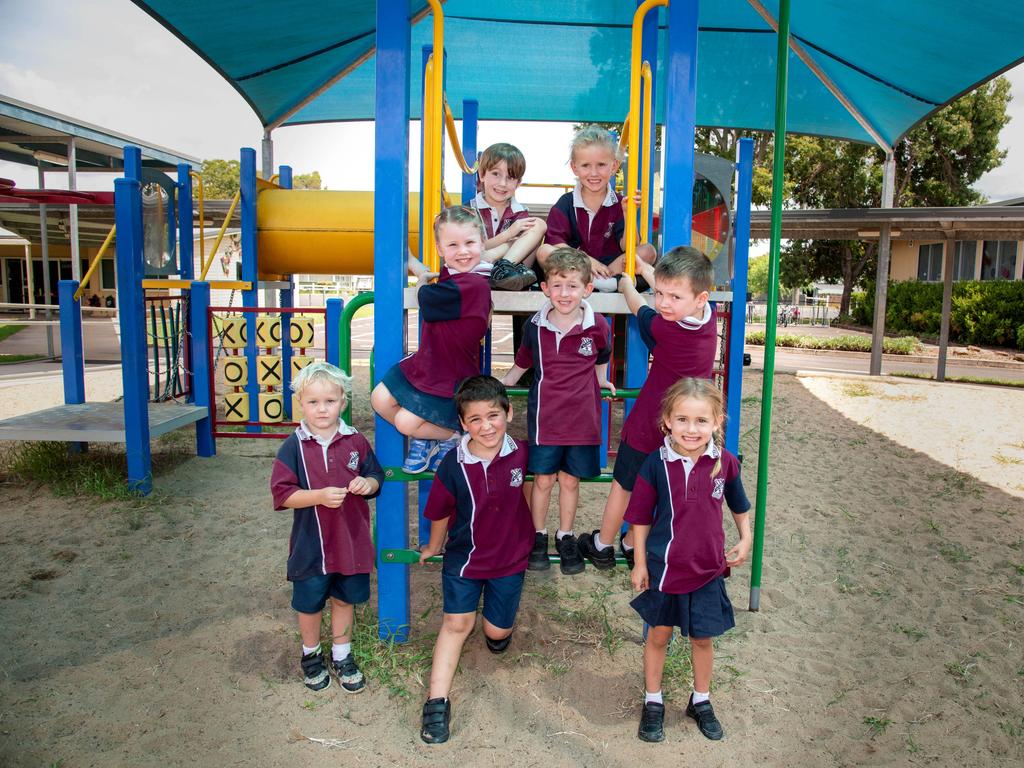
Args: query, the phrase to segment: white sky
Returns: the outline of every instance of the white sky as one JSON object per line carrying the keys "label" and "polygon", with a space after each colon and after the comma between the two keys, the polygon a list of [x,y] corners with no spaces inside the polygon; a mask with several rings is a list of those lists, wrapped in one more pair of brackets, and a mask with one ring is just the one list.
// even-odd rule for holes
{"label": "white sky", "polygon": [[[0,0],[0,93],[51,110],[176,151],[202,158],[237,158],[241,146],[260,147],[262,128],[244,100],[208,65],[128,0],[93,0],[72,3],[65,0]],[[275,164],[291,164],[296,174],[317,170],[330,189],[373,189],[373,126],[369,123],[338,123],[277,129],[274,133]],[[572,182],[572,175],[566,162],[571,131],[570,124],[484,122],[479,127],[479,147],[498,141],[511,141],[522,149],[528,161],[526,182]],[[1008,73],[1013,87],[1012,120],[1001,134],[1001,146],[1010,152],[1002,167],[984,176],[975,186],[993,201],[1024,196],[1024,65]],[[37,187],[35,169],[0,161],[0,177],[12,178],[22,187]],[[111,175],[79,178],[80,189],[111,189]],[[522,190],[518,197],[525,202],[554,200],[558,192]],[[461,183],[453,157],[446,159],[446,185],[455,192]],[[417,150],[410,153],[411,178],[418,178],[418,138],[415,122],[410,142]],[[66,186],[62,173],[47,174],[47,187]]]}

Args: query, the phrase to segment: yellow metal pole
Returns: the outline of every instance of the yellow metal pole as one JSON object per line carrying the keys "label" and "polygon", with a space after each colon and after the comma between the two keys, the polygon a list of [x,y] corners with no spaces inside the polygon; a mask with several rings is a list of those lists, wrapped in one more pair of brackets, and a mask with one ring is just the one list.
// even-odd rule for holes
{"label": "yellow metal pole", "polygon": [[[443,139],[443,118],[444,32],[444,14],[439,0],[428,0],[433,16],[433,59],[431,103],[432,143],[424,148],[432,153],[432,184],[429,191],[433,199],[432,211],[439,212],[441,197],[442,153]],[[428,239],[431,243],[432,271],[439,271],[439,258],[434,248],[432,236]],[[424,221],[425,226],[433,227],[433,217],[428,221]]]}
{"label": "yellow metal pole", "polygon": [[[644,140],[642,152],[640,189],[642,190],[640,219],[640,243],[649,243],[650,198],[648,192],[650,188],[651,168],[651,140]],[[645,132],[649,137],[652,115],[652,73],[650,63],[645,61],[642,67],[642,76],[644,87],[643,112],[643,124]],[[635,259],[633,267],[635,270]]]}
{"label": "yellow metal pole", "polygon": [[625,227],[626,247],[626,271],[632,278],[635,274],[636,244],[637,238],[635,193],[637,189],[638,172],[636,159],[639,142],[640,116],[640,89],[643,21],[647,13],[651,8],[659,6],[668,6],[668,0],[647,0],[637,8],[633,18],[630,78],[629,138],[628,145],[629,158],[625,193],[627,204]]}
{"label": "yellow metal pole", "polygon": [[[205,281],[208,272],[215,258],[215,256],[228,227],[229,223],[240,200],[240,189],[234,197],[212,248],[210,258],[208,262],[201,262],[203,265],[200,281]],[[201,244],[201,254],[203,247]]]}
{"label": "yellow metal pole", "polygon": [[470,174],[476,173],[479,165],[479,158],[473,166],[469,166],[464,156],[456,129],[455,122],[452,112],[446,98],[445,97],[444,102],[445,123],[447,130],[447,134],[457,161],[463,173]]}
{"label": "yellow metal pole", "polygon": [[426,233],[421,233],[421,243],[424,265],[431,271],[437,271],[435,263],[436,253],[434,238],[429,235],[434,223],[436,205],[433,190],[433,168],[434,156],[431,148],[434,142],[433,100],[432,96],[434,60],[433,53],[428,59],[424,71],[423,122],[422,126],[423,136],[423,153],[422,157],[423,169],[423,187],[421,194],[423,217],[422,226]]}
{"label": "yellow metal pole", "polygon": [[114,240],[116,231],[116,226],[112,226],[109,232],[96,255],[93,259],[86,273],[82,277],[79,286],[74,295],[75,301],[80,300],[91,277],[100,263],[101,258]]}

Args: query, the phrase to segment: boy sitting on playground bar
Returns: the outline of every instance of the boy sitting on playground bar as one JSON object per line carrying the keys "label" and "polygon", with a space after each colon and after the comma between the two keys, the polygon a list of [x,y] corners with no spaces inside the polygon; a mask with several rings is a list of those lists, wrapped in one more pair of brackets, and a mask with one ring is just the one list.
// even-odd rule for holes
{"label": "boy sitting on playground bar", "polygon": [[320,646],[321,614],[329,597],[331,603],[332,667],[344,691],[357,694],[364,688],[364,678],[352,654],[351,639],[354,622],[354,605],[368,601],[370,593],[369,575],[375,559],[367,500],[378,495],[384,474],[367,439],[341,418],[351,380],[340,369],[326,362],[314,362],[301,370],[290,385],[301,402],[302,418],[298,428],[282,444],[275,459],[270,482],[275,510],[294,509],[286,576],[293,584],[292,606],[297,612],[303,650],[301,662],[305,686],[316,691],[330,687],[330,677]]}
{"label": "boy sitting on playground bar", "polygon": [[523,290],[536,282],[536,276],[531,268],[536,250],[544,237],[546,225],[542,219],[530,216],[528,210],[515,199],[515,193],[524,175],[526,166],[525,159],[520,150],[511,144],[499,143],[490,146],[482,153],[478,161],[477,182],[478,192],[471,205],[480,215],[486,231],[484,260],[491,262],[490,281],[491,287],[503,290]]}
{"label": "boy sitting on playground bar", "polygon": [[434,650],[428,699],[422,711],[421,738],[429,744],[448,741],[451,707],[448,697],[464,643],[474,627],[481,593],[483,597],[483,632],[488,649],[496,654],[505,652],[510,642],[533,538],[533,524],[522,489],[527,462],[527,448],[505,433],[513,412],[504,386],[494,377],[478,375],[462,381],[454,397],[465,433],[456,449],[449,452],[438,468],[423,515],[431,521],[430,538],[421,551],[421,563],[440,552],[445,544],[442,573],[443,619]]}
{"label": "boy sitting on playground bar", "polygon": [[502,380],[507,386],[516,383],[531,366],[536,371],[528,398],[529,470],[534,476],[530,504],[536,533],[528,568],[542,571],[549,567],[546,521],[552,488],[557,478],[559,486],[559,526],[555,537],[561,572],[568,575],[582,573],[586,564],[579,554],[573,529],[579,493],[579,479],[600,475],[601,411],[601,386],[615,391],[606,374],[611,352],[608,323],[584,300],[593,290],[590,257],[579,250],[562,246],[551,252],[546,265],[546,278],[541,287],[548,300],[525,325],[522,343],[516,353],[515,364]]}

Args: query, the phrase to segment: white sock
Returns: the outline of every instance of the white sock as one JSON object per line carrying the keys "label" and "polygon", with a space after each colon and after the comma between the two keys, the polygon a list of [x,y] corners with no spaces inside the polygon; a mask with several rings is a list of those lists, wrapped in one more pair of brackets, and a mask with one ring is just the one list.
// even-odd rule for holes
{"label": "white sock", "polygon": [[709,701],[710,697],[709,692],[700,693],[694,690],[692,694],[692,702],[694,705],[708,701]]}
{"label": "white sock", "polygon": [[332,644],[332,658],[337,661],[340,661],[347,657],[351,652],[351,643]]}
{"label": "white sock", "polygon": [[610,548],[611,545],[606,544],[601,541],[599,533],[595,531],[594,536],[594,544],[596,549],[600,550]]}
{"label": "white sock", "polygon": [[645,692],[645,703],[654,703],[663,704],[663,697],[661,690],[654,692]]}
{"label": "white sock", "polygon": [[547,529],[546,528],[544,529],[540,529],[535,532],[538,534],[542,534],[546,536],[548,535]]}
{"label": "white sock", "polygon": [[308,655],[316,653],[320,650],[319,644],[312,647],[308,647],[302,644],[303,655]]}
{"label": "white sock", "polygon": [[629,545],[624,542],[621,542],[623,550],[627,552],[631,551],[635,548],[631,545]]}
{"label": "white sock", "polygon": [[564,531],[560,529],[556,531],[556,540],[560,540],[566,536],[574,536],[574,530]]}

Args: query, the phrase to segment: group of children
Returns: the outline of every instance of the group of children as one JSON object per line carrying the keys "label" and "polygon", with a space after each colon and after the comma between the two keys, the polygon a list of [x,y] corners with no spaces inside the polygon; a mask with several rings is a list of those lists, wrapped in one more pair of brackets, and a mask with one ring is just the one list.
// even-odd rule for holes
{"label": "group of children", "polygon": [[[516,148],[498,144],[483,153],[476,205],[444,209],[433,226],[444,265],[436,283],[421,269],[418,296],[422,323],[419,349],[386,372],[370,397],[373,409],[411,439],[407,470],[436,472],[424,513],[431,522],[430,538],[420,553],[422,562],[442,551],[443,620],[434,650],[429,695],[422,712],[421,739],[430,744],[449,739],[451,706],[448,696],[464,642],[473,631],[481,598],[485,644],[495,654],[510,646],[526,570],[549,568],[548,506],[554,482],[559,483],[559,523],[554,542],[563,574],[580,574],[588,560],[599,569],[615,567],[615,533],[628,521],[629,533],[618,543],[639,594],[630,604],[650,627],[644,651],[645,697],[637,736],[649,742],[664,739],[661,681],[668,643],[676,626],[691,639],[694,685],[686,710],[706,737],[719,740],[724,733],[709,700],[714,638],[735,625],[723,578],[748,557],[752,539],[737,458],[722,448],[723,396],[710,380],[716,347],[715,312],[708,299],[713,280],[711,262],[695,248],[675,248],[656,261],[653,248],[638,248],[638,274],[655,290],[652,310],[623,269],[623,207],[610,182],[618,167],[617,144],[607,131],[590,125],[574,138],[570,163],[579,183],[557,203],[546,225],[515,210],[514,192],[526,166]],[[358,693],[365,683],[351,652],[353,605],[367,601],[373,553],[367,499],[379,494],[383,473],[367,441],[340,418],[349,381],[333,366],[319,362],[303,369],[292,384],[301,405],[302,422],[277,453],[271,481],[275,507],[295,510],[287,567],[303,645],[302,667],[306,685],[317,691],[330,685],[330,673],[319,645],[321,613],[330,597],[333,644],[330,665],[344,690]],[[577,537],[573,529],[581,479],[599,475],[601,389],[616,392],[606,370],[611,352],[608,323],[585,301],[602,278],[623,294],[653,359],[648,376],[624,424],[601,528]],[[542,271],[543,306],[527,321],[512,369],[500,380],[479,374],[479,344],[489,325],[491,281],[521,272],[534,255]],[[532,367],[526,444],[507,434],[513,414],[506,389]],[[726,551],[722,501],[731,509],[740,540]],[[479,265],[493,255],[490,276]]]}

